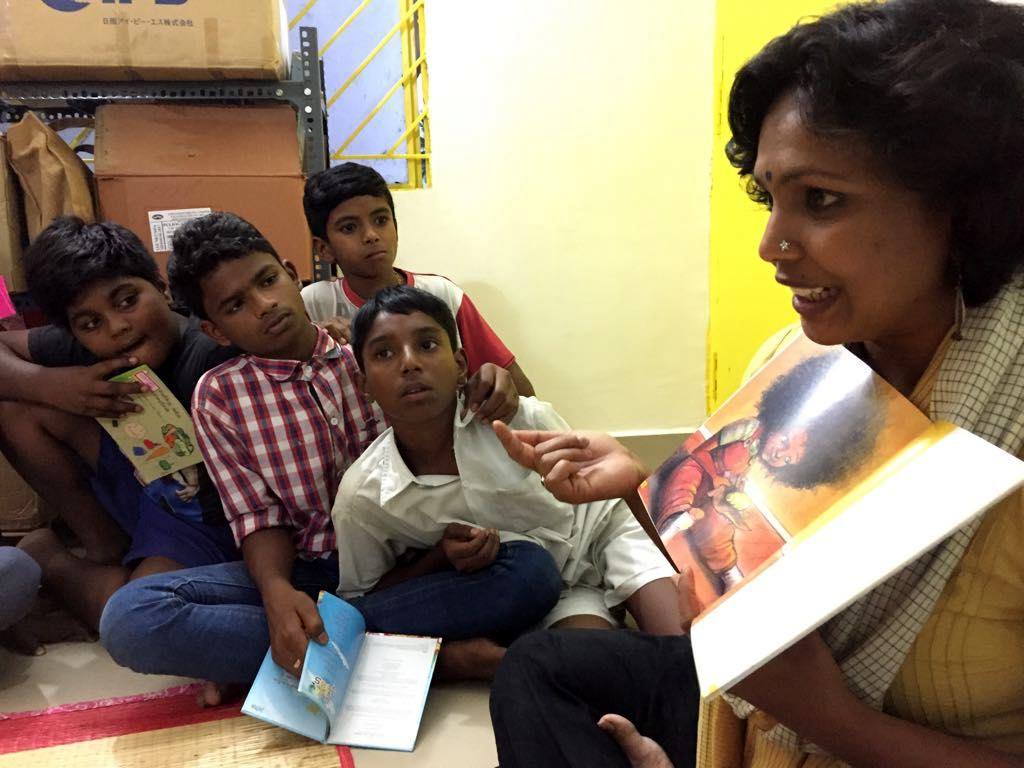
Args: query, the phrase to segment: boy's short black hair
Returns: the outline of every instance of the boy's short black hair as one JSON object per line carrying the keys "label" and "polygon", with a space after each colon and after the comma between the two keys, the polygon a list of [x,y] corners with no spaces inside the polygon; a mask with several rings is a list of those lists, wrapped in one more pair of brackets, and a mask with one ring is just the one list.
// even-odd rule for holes
{"label": "boy's short black hair", "polygon": [[317,173],[307,179],[304,190],[303,205],[308,226],[313,235],[322,239],[327,239],[326,228],[328,219],[332,211],[339,205],[354,197],[369,196],[384,198],[397,225],[392,196],[385,179],[371,167],[352,162],[347,162]]}
{"label": "boy's short black hair", "polygon": [[139,238],[127,228],[112,222],[87,223],[77,216],[65,216],[56,219],[38,234],[23,256],[27,286],[33,298],[51,322],[64,327],[68,326],[67,308],[88,286],[97,281],[116,277],[129,276],[144,279],[163,291],[167,288],[156,263]]}
{"label": "boy's short black hair", "polygon": [[365,302],[353,318],[351,325],[351,348],[361,371],[363,367],[363,350],[370,330],[378,316],[383,313],[406,315],[416,312],[421,312],[436,321],[446,333],[453,351],[458,349],[458,338],[455,320],[449,307],[439,298],[421,289],[408,286],[395,286],[381,290]]}
{"label": "boy's short black hair", "polygon": [[252,224],[235,214],[226,212],[214,212],[187,222],[177,229],[172,240],[173,251],[168,264],[168,274],[172,292],[175,298],[184,304],[195,314],[204,319],[209,319],[203,305],[201,281],[224,261],[242,258],[252,253],[266,253],[272,255],[280,261],[280,257],[268,240]]}

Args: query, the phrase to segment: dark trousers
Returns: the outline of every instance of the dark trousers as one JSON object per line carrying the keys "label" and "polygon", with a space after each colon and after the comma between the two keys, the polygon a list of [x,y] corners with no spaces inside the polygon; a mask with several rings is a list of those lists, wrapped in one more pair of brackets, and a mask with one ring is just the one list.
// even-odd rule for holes
{"label": "dark trousers", "polygon": [[490,707],[501,768],[630,766],[616,742],[595,725],[603,714],[616,713],[630,719],[641,733],[653,739],[665,750],[675,768],[686,768],[695,764],[699,694],[689,638],[654,636],[631,631],[566,629],[535,632],[513,643],[498,670],[491,694]]}

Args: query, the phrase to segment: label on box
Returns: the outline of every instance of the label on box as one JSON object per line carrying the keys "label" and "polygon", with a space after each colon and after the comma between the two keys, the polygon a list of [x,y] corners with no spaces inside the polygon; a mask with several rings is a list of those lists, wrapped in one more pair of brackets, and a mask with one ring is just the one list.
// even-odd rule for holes
{"label": "label on box", "polygon": [[152,243],[153,253],[168,252],[172,251],[172,238],[176,230],[184,223],[212,212],[211,208],[191,208],[148,212],[148,219]]}

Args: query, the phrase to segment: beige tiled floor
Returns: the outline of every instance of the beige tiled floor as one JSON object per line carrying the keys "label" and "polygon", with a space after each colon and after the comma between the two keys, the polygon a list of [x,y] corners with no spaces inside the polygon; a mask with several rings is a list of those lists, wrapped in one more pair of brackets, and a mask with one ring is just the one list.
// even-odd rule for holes
{"label": "beige tiled floor", "polygon": [[[32,710],[82,701],[154,691],[190,681],[174,677],[139,675],[117,666],[98,643],[70,643],[50,646],[46,655],[35,657],[16,656],[0,649],[0,712]],[[470,768],[493,768],[497,763],[488,710],[488,692],[484,685],[458,685],[454,686],[436,686],[430,693],[416,749],[412,754],[354,749],[357,768],[383,768],[414,765],[418,768],[448,768],[455,766]]]}

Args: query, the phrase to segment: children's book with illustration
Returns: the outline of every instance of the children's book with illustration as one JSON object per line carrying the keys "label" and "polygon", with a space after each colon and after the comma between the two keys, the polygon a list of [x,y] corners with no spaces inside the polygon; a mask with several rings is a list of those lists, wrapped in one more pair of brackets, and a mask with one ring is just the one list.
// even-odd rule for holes
{"label": "children's book with illustration", "polygon": [[243,713],[328,744],[394,750],[413,751],[441,641],[437,638],[367,633],[362,615],[351,605],[327,592],[320,592],[318,608],[329,639],[326,646],[310,641],[299,678],[284,670],[273,661],[269,649],[242,709]]}
{"label": "children's book with illustration", "polygon": [[116,419],[98,418],[98,422],[107,431],[123,453],[132,463],[141,482],[145,484],[203,462],[196,439],[194,426],[190,415],[170,390],[147,365],[141,365],[113,377],[112,382],[138,382],[144,389],[130,398],[144,409],[137,413],[127,413]]}
{"label": "children's book with illustration", "polygon": [[692,624],[691,637],[702,695],[711,696],[733,685],[1024,483],[1024,463],[966,430],[941,422],[934,423],[848,349],[818,346],[800,334],[742,387],[643,484],[639,491],[667,552],[679,569],[691,568],[703,610]]}

